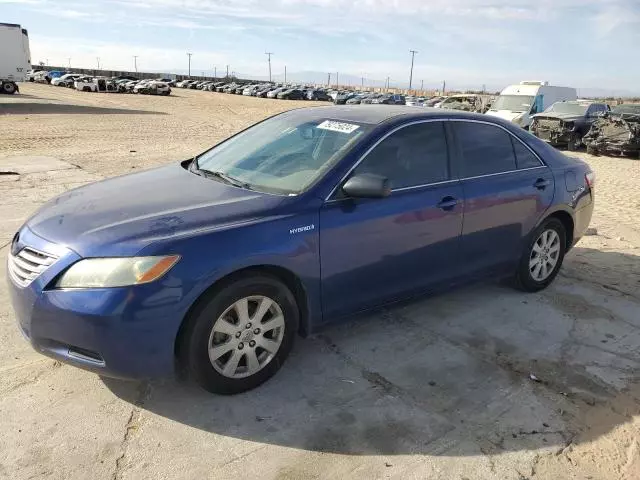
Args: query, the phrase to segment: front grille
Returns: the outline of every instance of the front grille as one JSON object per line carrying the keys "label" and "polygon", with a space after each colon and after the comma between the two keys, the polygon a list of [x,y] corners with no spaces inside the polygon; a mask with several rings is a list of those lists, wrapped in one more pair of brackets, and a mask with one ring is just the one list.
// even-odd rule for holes
{"label": "front grille", "polygon": [[25,247],[15,255],[9,254],[8,259],[8,270],[10,275],[14,282],[23,287],[27,286],[48,268],[58,259],[55,256],[38,251],[29,247]]}

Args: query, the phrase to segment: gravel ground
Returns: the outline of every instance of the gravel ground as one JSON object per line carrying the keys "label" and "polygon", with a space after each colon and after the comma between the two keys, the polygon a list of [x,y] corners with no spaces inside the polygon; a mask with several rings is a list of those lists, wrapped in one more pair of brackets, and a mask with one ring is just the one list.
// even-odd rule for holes
{"label": "gravel ground", "polygon": [[[640,161],[579,154],[597,173],[597,203],[592,225],[598,234],[585,237],[568,256],[560,276],[549,290],[529,296],[498,285],[478,285],[371,314],[299,341],[289,361],[274,379],[256,391],[233,397],[210,396],[189,384],[175,381],[125,382],[104,379],[35,354],[18,332],[4,282],[0,282],[0,478],[108,479],[207,478],[305,478],[555,479],[640,479]],[[39,204],[69,188],[95,180],[190,157],[231,134],[271,114],[311,103],[269,100],[177,89],[171,97],[157,97],[85,93],[43,85],[25,84],[20,95],[0,98],[0,171],[17,173],[0,175],[0,275],[4,276],[6,247],[15,230]]]}

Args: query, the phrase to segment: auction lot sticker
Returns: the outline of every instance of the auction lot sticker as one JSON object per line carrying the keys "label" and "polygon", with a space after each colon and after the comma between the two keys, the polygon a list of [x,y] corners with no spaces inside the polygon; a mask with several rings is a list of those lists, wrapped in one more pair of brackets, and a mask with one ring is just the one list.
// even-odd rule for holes
{"label": "auction lot sticker", "polygon": [[318,125],[317,128],[349,134],[353,132],[360,127],[357,125],[341,122],[329,120],[325,120],[325,121]]}

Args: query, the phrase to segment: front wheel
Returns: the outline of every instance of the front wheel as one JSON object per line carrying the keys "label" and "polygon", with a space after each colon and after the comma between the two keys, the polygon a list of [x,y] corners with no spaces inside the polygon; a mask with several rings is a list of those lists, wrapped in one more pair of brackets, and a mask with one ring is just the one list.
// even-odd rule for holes
{"label": "front wheel", "polygon": [[599,155],[599,151],[596,147],[588,146],[587,147],[587,153],[592,155],[597,156]]}
{"label": "front wheel", "polygon": [[523,252],[515,277],[517,287],[523,291],[534,292],[544,289],[552,282],[558,273],[563,261],[566,249],[566,231],[562,223],[557,218],[549,218],[542,223],[532,234]]}
{"label": "front wheel", "polygon": [[579,148],[581,144],[581,140],[579,135],[576,133],[572,133],[569,139],[567,146],[568,151],[575,151]]}
{"label": "front wheel", "polygon": [[291,350],[298,327],[299,317],[298,309],[294,296],[284,284],[271,276],[256,274],[242,277],[200,301],[188,320],[180,346],[180,356],[183,365],[200,386],[213,393],[224,394],[235,394],[255,388],[273,376],[280,368]]}

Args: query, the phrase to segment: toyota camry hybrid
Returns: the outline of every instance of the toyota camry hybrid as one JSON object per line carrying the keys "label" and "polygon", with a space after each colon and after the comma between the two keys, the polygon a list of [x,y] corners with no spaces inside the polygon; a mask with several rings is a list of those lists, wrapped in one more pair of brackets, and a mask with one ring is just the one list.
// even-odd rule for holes
{"label": "toyota camry hybrid", "polygon": [[285,112],[252,126],[190,160],[95,183],[65,193],[42,206],[14,236],[8,260],[10,294],[20,328],[36,350],[64,362],[111,377],[144,378],[169,375],[183,369],[208,391],[227,394],[250,390],[268,379],[283,365],[297,335],[307,335],[326,323],[365,310],[484,277],[509,277],[523,291],[537,291],[549,285],[560,269],[565,253],[582,237],[590,221],[594,205],[594,175],[586,163],[566,156],[511,123],[495,118],[464,112],[381,105],[308,108]]}

